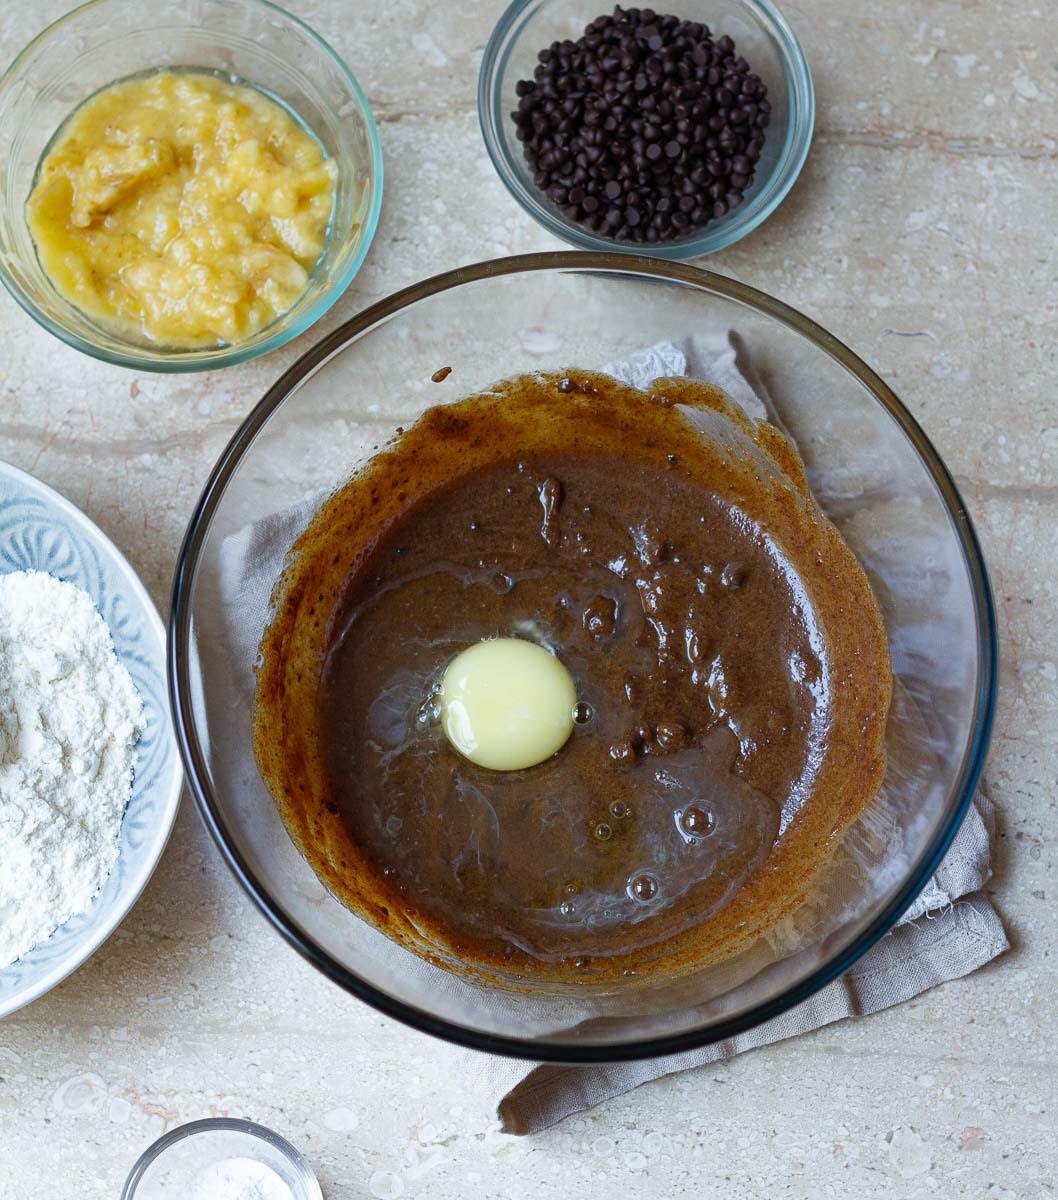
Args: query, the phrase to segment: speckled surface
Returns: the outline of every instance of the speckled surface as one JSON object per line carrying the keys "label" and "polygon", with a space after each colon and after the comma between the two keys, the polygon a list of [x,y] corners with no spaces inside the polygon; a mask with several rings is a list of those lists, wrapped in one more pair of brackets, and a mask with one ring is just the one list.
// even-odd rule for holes
{"label": "speckled surface", "polygon": [[[211,1113],[246,1115],[278,1128],[311,1156],[329,1197],[612,1197],[620,1187],[657,1196],[1037,1198],[1058,1192],[1058,966],[1056,785],[1058,781],[1058,472],[1058,54],[1051,1],[862,3],[804,0],[782,6],[807,46],[820,102],[817,140],[800,184],[771,222],[708,265],[777,294],[822,322],[882,371],[935,440],[971,504],[994,576],[1003,658],[998,723],[984,782],[1001,818],[992,890],[1016,948],[989,968],[889,1012],[746,1055],[722,1067],[655,1083],[533,1139],[506,1138],[459,1080],[451,1050],[376,1015],[328,984],[271,933],[227,875],[188,802],[157,876],[116,935],[74,978],[0,1026],[0,1196],[113,1198],[135,1156],[167,1126]],[[81,358],[38,329],[5,294],[0,297],[0,457],[32,472],[80,504],[126,552],[163,608],[181,531],[212,461],[250,405],[314,335],[263,361],[216,375],[143,378]],[[388,176],[382,224],[365,268],[319,332],[402,284],[463,262],[556,245],[521,214],[491,172],[473,113],[476,67],[500,2],[301,0],[291,6],[334,41],[359,75],[379,116]],[[6,63],[65,3],[0,1],[0,61]]]}

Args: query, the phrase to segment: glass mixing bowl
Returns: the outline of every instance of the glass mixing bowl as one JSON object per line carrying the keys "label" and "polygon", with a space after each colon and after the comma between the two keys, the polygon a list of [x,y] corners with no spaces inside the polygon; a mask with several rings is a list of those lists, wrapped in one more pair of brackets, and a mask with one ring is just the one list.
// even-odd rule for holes
{"label": "glass mixing bowl", "polygon": [[[465,1045],[538,1059],[583,1062],[652,1056],[719,1040],[774,1016],[803,1000],[847,968],[893,925],[928,880],[964,816],[981,770],[992,718],[996,673],[995,624],[988,580],[970,518],[944,465],[922,431],[885,383],[839,341],[787,305],[740,283],[686,265],[626,256],[568,252],[511,258],[471,266],[422,282],[376,304],[324,339],[284,374],[248,417],[216,465],[190,523],[175,575],[169,646],[171,699],[190,785],[206,823],[233,872],[279,932],[333,981],[374,1006],[421,1029]],[[525,370],[597,369],[660,341],[734,333],[747,376],[800,447],[816,496],[862,560],[883,608],[897,681],[884,786],[844,838],[808,903],[742,954],[682,979],[611,992],[515,993],[478,987],[401,949],[342,905],[323,886],[295,847],[254,764],[250,740],[254,657],[269,616],[271,577],[252,586],[241,565],[286,551],[321,498],[427,407],[456,399]],[[430,381],[445,366],[453,369],[443,383]]]}
{"label": "glass mixing bowl", "polygon": [[[678,261],[716,252],[746,236],[771,215],[792,188],[806,160],[813,133],[815,108],[813,84],[803,49],[785,17],[767,0],[683,0],[670,8],[679,18],[706,23],[716,37],[727,35],[767,87],[772,111],[755,177],[740,206],[685,237],[648,246],[649,254]],[[487,44],[478,78],[478,111],[486,148],[504,184],[522,207],[549,232],[579,249],[642,253],[644,246],[617,242],[574,222],[535,185],[510,115],[518,106],[517,81],[532,78],[539,51],[556,41],[579,38],[587,24],[612,8],[600,0],[514,0],[502,15]]]}
{"label": "glass mixing bowl", "polygon": [[[367,254],[380,214],[383,180],[380,141],[367,99],[345,63],[326,42],[300,20],[265,0],[90,0],[44,30],[13,62],[0,81],[0,278],[19,304],[45,328],[75,348],[103,360],[139,370],[178,372],[209,370],[244,361],[283,345],[315,323],[345,291]],[[250,338],[229,345],[189,350],[167,349],[129,338],[92,320],[59,294],[41,267],[27,222],[25,204],[35,182],[38,165],[59,127],[86,98],[119,79],[162,68],[194,68],[216,72],[256,86],[294,112],[338,166],[338,181],[326,247],[305,291],[289,310]]]}

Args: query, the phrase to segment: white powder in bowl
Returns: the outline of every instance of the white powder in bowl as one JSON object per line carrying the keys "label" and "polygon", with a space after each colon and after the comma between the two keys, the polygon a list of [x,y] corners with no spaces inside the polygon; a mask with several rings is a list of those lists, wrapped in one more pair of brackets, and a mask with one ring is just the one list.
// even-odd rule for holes
{"label": "white powder in bowl", "polygon": [[60,925],[86,909],[117,861],[119,829],[131,793],[134,749],[144,727],[143,707],[130,675],[117,658],[109,630],[85,591],[40,571],[0,575],[0,933],[0,968],[7,966],[50,935]]}
{"label": "white powder in bowl", "polygon": [[200,1171],[186,1190],[182,1200],[294,1200],[292,1191],[279,1175],[267,1165],[256,1160],[245,1157],[232,1157],[212,1164]]}

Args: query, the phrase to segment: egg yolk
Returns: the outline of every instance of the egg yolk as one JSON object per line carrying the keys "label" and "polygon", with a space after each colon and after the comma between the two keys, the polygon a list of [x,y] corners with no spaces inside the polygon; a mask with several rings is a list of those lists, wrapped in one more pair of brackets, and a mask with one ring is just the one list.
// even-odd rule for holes
{"label": "egg yolk", "polygon": [[556,657],[539,644],[518,638],[499,638],[482,641],[457,654],[445,671],[438,695],[443,731],[456,751],[475,764],[494,770],[508,771],[529,768],[552,756],[565,744],[572,730],[577,696],[570,672]]}

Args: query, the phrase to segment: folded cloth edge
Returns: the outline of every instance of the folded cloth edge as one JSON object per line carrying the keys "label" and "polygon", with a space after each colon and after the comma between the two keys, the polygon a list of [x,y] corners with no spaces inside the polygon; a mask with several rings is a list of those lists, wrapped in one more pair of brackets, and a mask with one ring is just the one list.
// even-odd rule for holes
{"label": "folded cloth edge", "polygon": [[851,1017],[863,1016],[897,1005],[938,985],[969,974],[1009,949],[1009,942],[998,914],[984,893],[976,892],[958,899],[942,915],[895,926],[857,964],[801,1004],[775,1018],[724,1041],[664,1058],[588,1066],[533,1064],[478,1055],[472,1081],[475,1089],[496,1098],[496,1113],[503,1131],[515,1135],[539,1132],[572,1115],[659,1078],[727,1060],[746,1051],[775,1043]]}

